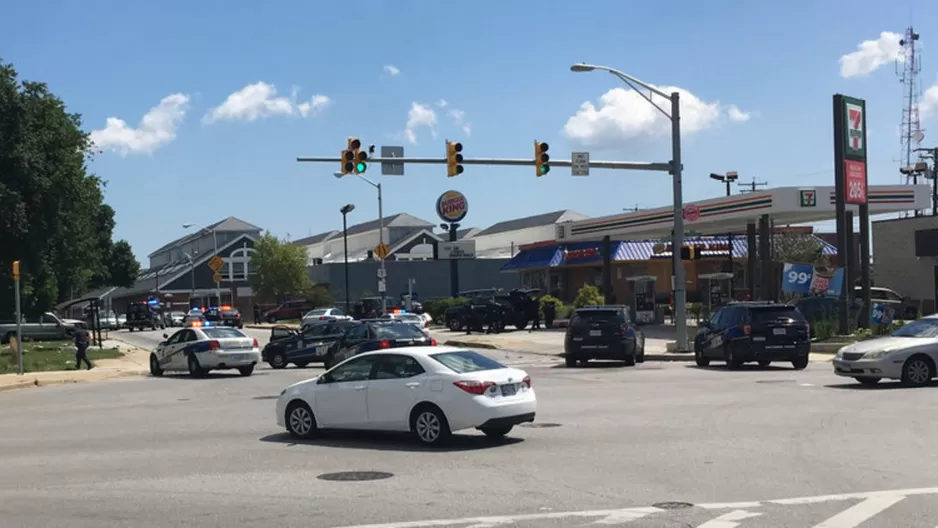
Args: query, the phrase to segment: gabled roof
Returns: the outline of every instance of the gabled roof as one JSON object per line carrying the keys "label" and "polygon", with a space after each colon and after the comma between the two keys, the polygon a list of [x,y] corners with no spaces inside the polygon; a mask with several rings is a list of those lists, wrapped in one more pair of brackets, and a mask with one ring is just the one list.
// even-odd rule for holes
{"label": "gabled roof", "polygon": [[474,237],[485,236],[531,228],[555,224],[562,222],[583,220],[589,218],[585,215],[571,210],[563,210],[517,219],[497,223],[475,234]]}
{"label": "gabled roof", "polygon": [[[232,216],[204,227],[209,231],[224,232],[257,232],[262,231],[262,228]],[[148,255],[149,258],[172,248],[181,246],[188,242],[202,237],[205,230],[193,225],[192,232],[169,243],[159,248]]]}
{"label": "gabled roof", "polygon": [[[401,213],[386,217],[384,217],[383,222],[385,228],[395,227],[432,228],[434,224],[406,213]],[[380,225],[380,221],[376,219],[371,221],[351,226],[348,227],[347,235],[349,236],[378,230]]]}
{"label": "gabled roof", "polygon": [[296,240],[292,242],[292,244],[302,246],[307,246],[324,242],[334,236],[341,234],[341,232],[336,230],[332,230]]}
{"label": "gabled roof", "polygon": [[468,227],[470,228],[465,228],[457,230],[457,240],[461,240],[471,238],[476,235],[482,231],[482,229],[477,227]]}
{"label": "gabled roof", "polygon": [[420,228],[414,230],[403,237],[391,247],[391,251],[390,254],[392,255],[400,249],[412,242],[417,238],[421,236],[425,236],[431,238],[436,241],[439,242],[443,240],[440,235],[434,234],[430,229]]}

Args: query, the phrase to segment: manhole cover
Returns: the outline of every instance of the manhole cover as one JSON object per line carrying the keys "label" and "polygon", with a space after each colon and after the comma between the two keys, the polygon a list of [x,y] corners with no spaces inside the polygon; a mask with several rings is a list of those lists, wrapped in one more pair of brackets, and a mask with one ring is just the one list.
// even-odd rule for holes
{"label": "manhole cover", "polygon": [[317,478],[321,480],[332,481],[364,481],[377,480],[391,478],[394,474],[385,472],[363,471],[350,471],[348,472],[343,472],[329,473],[318,475]]}
{"label": "manhole cover", "polygon": [[559,427],[562,425],[558,423],[539,422],[537,423],[528,423],[520,424],[519,427],[540,428],[546,428]]}
{"label": "manhole cover", "polygon": [[779,383],[792,383],[796,381],[794,380],[778,379],[780,380],[757,380],[756,383],[768,384]]}
{"label": "manhole cover", "polygon": [[252,398],[252,399],[257,400],[271,400],[276,399],[280,396],[257,396]]}
{"label": "manhole cover", "polygon": [[673,510],[680,509],[689,508],[693,507],[693,504],[685,502],[670,501],[664,502],[656,503],[652,505],[653,507],[665,510]]}

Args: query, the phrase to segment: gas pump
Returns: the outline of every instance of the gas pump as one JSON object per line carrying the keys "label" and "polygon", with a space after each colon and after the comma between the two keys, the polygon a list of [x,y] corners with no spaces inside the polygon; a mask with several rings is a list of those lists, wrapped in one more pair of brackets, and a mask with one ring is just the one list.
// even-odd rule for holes
{"label": "gas pump", "polygon": [[655,300],[655,283],[658,277],[645,275],[643,276],[635,276],[626,278],[629,284],[630,296],[630,310],[633,315],[633,320],[639,324],[653,324],[658,322]]}
{"label": "gas pump", "polygon": [[712,314],[719,308],[731,302],[733,274],[728,272],[719,272],[717,273],[699,274],[698,279],[707,281],[705,293],[707,299],[708,313]]}

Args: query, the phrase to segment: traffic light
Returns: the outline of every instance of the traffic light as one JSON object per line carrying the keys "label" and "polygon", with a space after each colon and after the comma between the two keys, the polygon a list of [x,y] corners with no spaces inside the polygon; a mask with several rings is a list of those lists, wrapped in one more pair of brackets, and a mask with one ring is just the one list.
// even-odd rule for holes
{"label": "traffic light", "polygon": [[359,139],[354,137],[349,137],[347,143],[347,149],[342,151],[341,158],[341,172],[344,176],[346,174],[364,172],[365,168],[358,172],[358,155],[361,148],[361,143]]}
{"label": "traffic light", "polygon": [[681,260],[698,260],[701,255],[699,249],[696,245],[685,245],[681,247],[680,255],[681,253]]}
{"label": "traffic light", "polygon": [[363,151],[357,151],[355,157],[355,173],[360,174],[365,173],[367,169],[367,162],[368,156],[367,152]]}
{"label": "traffic light", "polygon": [[463,148],[461,142],[454,142],[446,141],[447,157],[447,175],[451,177],[462,174],[464,169],[462,165],[463,159],[461,152]]}
{"label": "traffic light", "polygon": [[535,141],[534,140],[535,154],[535,158],[534,158],[536,170],[536,174],[538,177],[546,175],[550,171],[548,149],[549,151],[549,144],[542,142]]}

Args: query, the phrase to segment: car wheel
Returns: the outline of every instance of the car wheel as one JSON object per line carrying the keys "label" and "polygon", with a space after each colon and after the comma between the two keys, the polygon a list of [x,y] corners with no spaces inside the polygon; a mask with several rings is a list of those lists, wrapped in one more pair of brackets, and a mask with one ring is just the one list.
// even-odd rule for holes
{"label": "car wheel", "polygon": [[878,384],[881,380],[881,378],[875,377],[855,377],[856,381],[864,385],[870,385],[870,386]]}
{"label": "car wheel", "polygon": [[305,368],[307,367],[309,363],[307,362],[299,362],[295,363],[296,367],[301,368]]}
{"label": "car wheel", "polygon": [[188,372],[190,376],[195,378],[204,376],[205,372],[199,364],[198,360],[195,356],[190,354],[187,361]]}
{"label": "car wheel", "polygon": [[284,369],[287,365],[286,359],[283,353],[278,351],[271,356],[269,363],[270,366],[275,369]]}
{"label": "car wheel", "polygon": [[423,444],[432,446],[443,445],[448,440],[451,435],[451,431],[444,415],[440,409],[431,405],[424,405],[415,409],[411,417],[411,430],[414,434]]}
{"label": "car wheel", "polygon": [[513,428],[513,426],[510,425],[506,426],[495,426],[485,427],[479,428],[487,437],[492,438],[501,438],[507,435]]}
{"label": "car wheel", "polygon": [[645,339],[642,333],[640,340],[640,346],[637,352],[636,359],[636,363],[644,363],[645,359]]}
{"label": "car wheel", "polygon": [[238,370],[240,375],[244,377],[246,377],[251,376],[254,370],[254,365],[249,365],[247,366],[239,367]]}
{"label": "car wheel", "polygon": [[565,357],[565,366],[568,368],[572,368],[576,367],[577,363],[575,359],[571,357],[567,356],[569,357]]}
{"label": "car wheel", "polygon": [[710,362],[710,358],[704,356],[702,351],[699,347],[695,347],[695,361],[696,365],[700,367],[704,367],[709,366]]}
{"label": "car wheel", "polygon": [[631,353],[626,351],[622,359],[625,366],[634,366],[636,363],[635,351],[633,347]]}
{"label": "car wheel", "polygon": [[527,320],[520,322],[517,324],[515,324],[516,329],[519,330],[523,330],[528,326],[529,322]]}
{"label": "car wheel", "polygon": [[454,318],[453,318],[448,321],[447,320],[447,325],[450,330],[454,332],[458,332],[462,327],[462,325],[458,319]]}
{"label": "car wheel", "polygon": [[149,362],[150,372],[152,376],[157,377],[162,376],[164,372],[159,363],[157,357],[153,354],[150,355]]}
{"label": "car wheel", "polygon": [[771,365],[771,361],[767,360],[761,360],[757,362],[760,367],[767,367]]}
{"label": "car wheel", "polygon": [[730,370],[735,370],[739,369],[742,365],[742,361],[737,358],[735,354],[735,347],[729,344],[724,347],[724,357],[726,368]]}
{"label": "car wheel", "polygon": [[272,315],[271,315],[266,318],[266,319],[268,323],[273,324],[277,322],[277,320],[276,316]]}
{"label": "car wheel", "polygon": [[134,331],[134,327],[130,326],[128,328],[128,332],[132,332]]}
{"label": "car wheel", "polygon": [[902,369],[902,383],[908,386],[919,387],[927,385],[935,374],[932,365],[925,356],[919,355],[915,355],[907,359]]}
{"label": "car wheel", "polygon": [[809,361],[809,357],[807,355],[805,356],[796,358],[791,361],[793,368],[797,370],[801,370],[805,369],[808,365]]}
{"label": "car wheel", "polygon": [[314,436],[318,430],[314,416],[310,408],[305,402],[299,401],[295,401],[288,406],[286,412],[286,427],[290,435],[296,438],[310,438]]}

